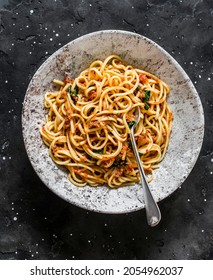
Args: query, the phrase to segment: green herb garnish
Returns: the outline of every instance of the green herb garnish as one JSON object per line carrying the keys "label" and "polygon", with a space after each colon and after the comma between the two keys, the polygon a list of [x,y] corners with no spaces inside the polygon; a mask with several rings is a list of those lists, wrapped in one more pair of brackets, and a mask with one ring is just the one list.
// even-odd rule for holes
{"label": "green herb garnish", "polygon": [[129,129],[130,128],[132,128],[136,123],[136,121],[132,121],[128,122]]}
{"label": "green herb garnish", "polygon": [[144,90],[145,94],[145,97],[143,99],[144,105],[145,103],[144,107],[147,111],[149,108],[149,106],[147,102],[149,100],[150,96],[150,90]]}
{"label": "green herb garnish", "polygon": [[116,162],[116,160],[112,165],[113,167],[117,167],[120,166],[120,162]]}
{"label": "green herb garnish", "polygon": [[139,84],[138,86],[133,93],[135,94],[139,93],[138,92],[141,88],[141,86]]}
{"label": "green herb garnish", "polygon": [[68,92],[73,95],[76,96],[78,95],[78,90],[76,89],[75,88],[73,92],[71,89],[71,86],[68,87]]}
{"label": "green herb garnish", "polygon": [[132,149],[132,145],[131,141],[128,141],[127,143],[129,148]]}
{"label": "green herb garnish", "polygon": [[94,150],[94,152],[99,154],[103,154],[103,150]]}
{"label": "green herb garnish", "polygon": [[144,91],[145,93],[145,97],[143,99],[144,102],[147,102],[149,100],[150,96],[150,90],[146,90]]}
{"label": "green herb garnish", "polygon": [[148,110],[150,106],[148,105],[150,104],[145,103],[144,107],[147,111]]}
{"label": "green herb garnish", "polygon": [[114,164],[113,162],[112,167],[117,167],[126,165],[127,161],[127,157],[125,160],[118,159],[114,161]]}

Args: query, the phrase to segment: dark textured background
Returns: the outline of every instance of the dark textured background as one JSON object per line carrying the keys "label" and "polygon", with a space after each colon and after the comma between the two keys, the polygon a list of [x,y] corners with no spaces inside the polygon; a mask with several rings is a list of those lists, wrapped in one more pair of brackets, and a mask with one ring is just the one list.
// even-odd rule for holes
{"label": "dark textured background", "polygon": [[[213,140],[212,134],[213,94],[213,4],[213,0],[169,1],[158,0],[136,1],[132,0],[96,1],[61,0],[53,1],[18,1],[0,0],[0,144],[0,259],[213,259]],[[160,203],[163,219],[157,228],[149,228],[146,223],[145,210],[125,215],[108,215],[89,212],[71,205],[56,196],[44,186],[33,170],[27,157],[23,143],[21,125],[21,116],[22,104],[27,86],[34,73],[42,63],[47,58],[61,46],[81,35],[103,29],[121,29],[136,32],[152,39],[168,51],[186,71],[196,87],[203,104],[205,115],[205,135],[203,147],[196,165],[184,184],[171,196]]]}

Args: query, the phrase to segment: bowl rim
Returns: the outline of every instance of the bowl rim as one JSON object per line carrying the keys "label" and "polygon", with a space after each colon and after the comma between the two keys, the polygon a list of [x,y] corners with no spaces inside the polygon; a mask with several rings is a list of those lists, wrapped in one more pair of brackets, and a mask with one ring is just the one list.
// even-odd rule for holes
{"label": "bowl rim", "polygon": [[182,74],[184,78],[188,79],[191,89],[197,98],[197,102],[200,103],[199,106],[200,117],[202,118],[202,137],[200,138],[199,149],[193,161],[190,162],[187,174],[179,180],[179,186],[174,190],[170,193],[168,193],[162,198],[158,198],[157,203],[162,201],[174,193],[183,183],[187,178],[192,171],[196,163],[201,152],[202,147],[204,138],[205,126],[205,119],[203,107],[200,97],[194,85],[189,77],[185,71],[181,66],[176,60],[176,59],[169,54],[166,50],[157,43],[143,35],[129,31],[116,29],[106,29],[92,32],[81,36],[74,39],[62,46],[50,55],[38,68],[32,77],[29,83],[24,97],[21,115],[22,137],[23,135],[24,144],[27,155],[31,165],[37,175],[44,184],[49,189],[55,194],[67,202],[82,209],[93,212],[104,214],[121,214],[132,213],[141,210],[145,208],[145,206],[138,207],[133,209],[121,210],[118,212],[106,210],[92,209],[83,204],[78,203],[71,201],[59,191],[55,188],[51,188],[37,170],[34,165],[30,159],[30,152],[26,144],[26,138],[24,126],[24,120],[25,106],[30,86],[33,81],[36,77],[38,73],[40,73],[45,66],[47,64],[55,57],[59,54],[63,53],[64,49],[71,45],[79,42],[87,38],[101,34],[110,34],[117,33],[126,35],[130,35],[140,39],[140,40],[144,40],[150,43],[167,57],[175,66]]}

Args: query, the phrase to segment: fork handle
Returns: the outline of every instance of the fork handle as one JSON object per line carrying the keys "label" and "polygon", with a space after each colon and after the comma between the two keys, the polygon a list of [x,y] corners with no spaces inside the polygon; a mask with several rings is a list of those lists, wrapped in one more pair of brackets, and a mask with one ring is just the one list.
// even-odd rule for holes
{"label": "fork handle", "polygon": [[161,218],[161,213],[159,208],[153,197],[148,185],[145,175],[144,170],[142,165],[137,147],[134,136],[134,132],[131,128],[130,133],[130,137],[133,148],[134,153],[137,161],[139,171],[141,179],[141,184],[143,188],[144,194],[145,205],[147,221],[149,225],[153,227],[157,225],[160,222]]}

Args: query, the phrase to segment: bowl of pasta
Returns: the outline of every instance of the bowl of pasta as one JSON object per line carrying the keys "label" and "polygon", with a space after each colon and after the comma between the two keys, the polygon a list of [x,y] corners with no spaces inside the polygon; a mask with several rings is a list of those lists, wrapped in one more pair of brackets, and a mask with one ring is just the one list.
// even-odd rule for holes
{"label": "bowl of pasta", "polygon": [[34,169],[46,186],[56,194],[70,203],[88,210],[105,213],[125,213],[134,211],[144,208],[143,189],[139,183],[140,178],[130,139],[130,129],[135,121],[133,113],[136,107],[140,109],[141,117],[135,131],[135,139],[140,156],[151,190],[156,201],[160,201],[174,192],[184,181],[191,171],[198,157],[202,145],[204,130],[203,108],[197,92],[188,76],[175,59],[156,43],[141,35],[125,31],[113,30],[105,30],[88,34],[74,40],[61,48],[48,58],[37,71],[29,84],[24,100],[22,116],[23,137],[27,153]]}

